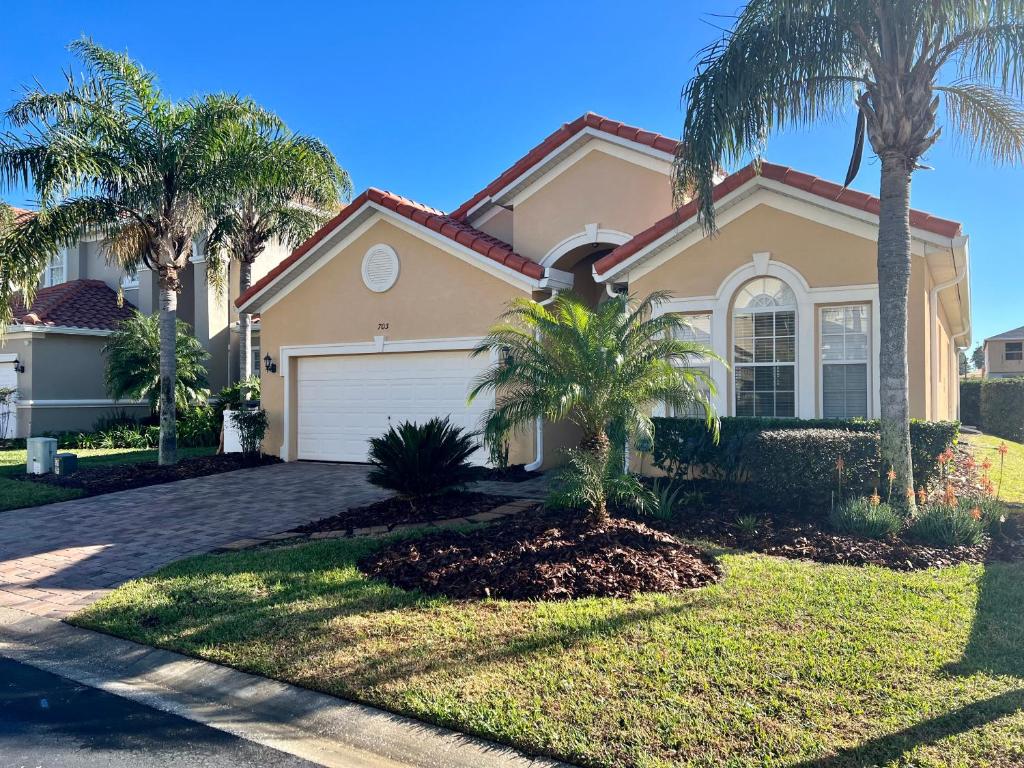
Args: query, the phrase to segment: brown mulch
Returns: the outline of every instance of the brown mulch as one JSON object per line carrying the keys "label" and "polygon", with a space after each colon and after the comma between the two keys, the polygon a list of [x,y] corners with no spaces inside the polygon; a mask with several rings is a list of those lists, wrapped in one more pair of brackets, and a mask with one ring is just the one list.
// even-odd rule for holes
{"label": "brown mulch", "polygon": [[411,540],[394,542],[360,560],[359,566],[367,575],[404,589],[444,595],[458,599],[498,598],[516,600],[562,600],[586,597],[627,597],[640,592],[672,592],[710,585],[721,579],[721,571],[715,558],[665,532],[656,531],[637,521],[614,518],[599,528],[578,519],[554,515],[511,519],[467,532],[447,530]]}
{"label": "brown mulch", "polygon": [[509,497],[470,492],[450,491],[413,502],[399,497],[393,497],[368,505],[348,509],[340,513],[293,529],[297,533],[309,533],[333,531],[351,531],[358,528],[377,526],[386,526],[390,528],[397,525],[429,522],[469,516],[488,511],[513,500]]}
{"label": "brown mulch", "polygon": [[186,458],[171,466],[161,466],[155,462],[113,464],[81,468],[72,475],[18,475],[18,479],[61,487],[82,490],[88,496],[92,496],[210,475],[258,466],[280,463],[280,459],[274,456],[248,457],[238,453]]}
{"label": "brown mulch", "polygon": [[535,479],[541,474],[537,472],[526,471],[524,464],[517,464],[502,468],[492,467],[482,468],[478,479],[485,481],[497,481],[517,483]]}

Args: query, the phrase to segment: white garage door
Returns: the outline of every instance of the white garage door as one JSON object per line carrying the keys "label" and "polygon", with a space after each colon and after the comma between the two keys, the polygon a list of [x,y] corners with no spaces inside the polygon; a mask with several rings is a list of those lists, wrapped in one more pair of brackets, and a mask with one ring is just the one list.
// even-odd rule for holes
{"label": "white garage door", "polygon": [[[367,460],[368,439],[383,434],[389,425],[408,420],[421,423],[435,416],[450,416],[452,423],[477,432],[483,412],[493,404],[493,396],[477,398],[471,406],[465,402],[471,382],[489,363],[487,356],[471,358],[466,350],[454,351],[311,357],[299,359],[297,375],[297,458],[308,460],[363,462]],[[486,452],[482,447],[473,457],[474,463],[486,462]]]}

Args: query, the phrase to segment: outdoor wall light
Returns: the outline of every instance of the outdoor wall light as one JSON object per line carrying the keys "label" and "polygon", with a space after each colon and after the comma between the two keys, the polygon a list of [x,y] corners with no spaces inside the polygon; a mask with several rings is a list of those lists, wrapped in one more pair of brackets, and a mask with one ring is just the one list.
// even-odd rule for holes
{"label": "outdoor wall light", "polygon": [[263,360],[266,372],[275,373],[277,370],[277,365],[273,361],[271,357],[268,353]]}
{"label": "outdoor wall light", "polygon": [[17,358],[13,362],[13,366],[16,373],[24,373],[26,369],[24,365]]}

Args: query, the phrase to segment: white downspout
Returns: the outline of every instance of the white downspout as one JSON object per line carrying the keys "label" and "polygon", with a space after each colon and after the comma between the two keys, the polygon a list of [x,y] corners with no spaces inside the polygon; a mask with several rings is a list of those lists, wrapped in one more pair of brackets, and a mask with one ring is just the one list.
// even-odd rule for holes
{"label": "white downspout", "polygon": [[[525,471],[532,472],[539,470],[543,463],[544,457],[543,422],[543,418],[537,418],[535,424],[535,460],[523,466]],[[546,299],[538,303],[542,306],[546,306],[554,301],[559,293],[559,289],[553,289],[551,295]]]}
{"label": "white downspout", "polygon": [[[962,266],[952,279],[934,286],[930,292],[930,313],[931,317],[930,332],[931,340],[930,381],[932,389],[931,404],[932,402],[931,417],[934,421],[937,417],[937,407],[939,360],[938,321],[938,294],[942,291],[959,284],[966,277],[969,261],[965,258]],[[955,260],[955,249],[953,252]]]}
{"label": "white downspout", "polygon": [[971,333],[972,325],[970,318],[968,317],[967,323],[964,331],[958,334],[953,335],[951,342],[953,349],[953,357],[957,358],[957,371],[958,371],[956,391],[956,415],[958,422],[960,419],[960,407],[961,403],[960,396],[960,388],[959,365],[958,353],[961,348],[956,340],[960,337],[967,336]]}

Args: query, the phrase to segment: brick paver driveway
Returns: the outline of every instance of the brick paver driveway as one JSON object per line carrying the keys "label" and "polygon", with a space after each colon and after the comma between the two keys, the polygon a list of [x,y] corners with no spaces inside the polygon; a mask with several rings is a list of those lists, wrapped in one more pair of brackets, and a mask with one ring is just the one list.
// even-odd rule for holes
{"label": "brick paver driveway", "polygon": [[241,538],[265,536],[381,498],[388,494],[366,482],[366,467],[350,465],[288,463],[243,470],[89,498],[0,513],[0,606],[18,608],[40,616],[63,617],[94,601],[118,584],[188,555],[209,551]]}

